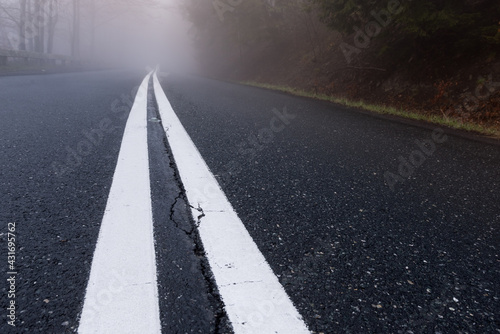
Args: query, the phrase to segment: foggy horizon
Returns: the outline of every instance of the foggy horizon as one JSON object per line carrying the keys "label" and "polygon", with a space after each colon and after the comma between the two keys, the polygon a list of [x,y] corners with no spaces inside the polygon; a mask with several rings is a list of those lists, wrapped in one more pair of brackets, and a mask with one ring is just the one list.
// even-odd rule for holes
{"label": "foggy horizon", "polygon": [[[184,19],[180,6],[181,1],[177,0],[94,1],[95,10],[91,7],[92,1],[80,0],[79,37],[78,55],[74,55],[72,48],[74,12],[70,1],[61,0],[57,1],[46,1],[43,11],[45,15],[44,21],[40,22],[33,18],[26,23],[26,50],[36,52],[33,39],[37,37],[35,32],[31,32],[30,27],[45,30],[44,44],[48,44],[50,17],[54,18],[53,44],[50,53],[46,48],[42,51],[52,54],[74,56],[83,61],[105,66],[120,67],[139,67],[160,65],[164,67],[186,72],[196,71],[197,67],[192,42],[192,37],[188,34],[193,25]],[[18,25],[19,8],[15,6],[20,1],[2,0],[0,4],[0,49],[21,50]],[[53,7],[49,8],[51,2]]]}

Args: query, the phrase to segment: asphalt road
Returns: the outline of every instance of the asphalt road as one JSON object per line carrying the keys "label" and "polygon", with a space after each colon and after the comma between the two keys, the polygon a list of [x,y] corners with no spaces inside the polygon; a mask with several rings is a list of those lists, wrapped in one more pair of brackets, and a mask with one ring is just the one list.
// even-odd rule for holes
{"label": "asphalt road", "polygon": [[[190,76],[171,75],[161,77],[163,88],[179,118],[249,232],[311,331],[327,333],[500,333],[500,145],[457,135],[449,130],[394,121],[331,104],[264,90]],[[93,255],[114,172],[128,114],[137,88],[145,74],[116,71],[0,78],[0,134],[1,236],[4,258],[1,300],[2,312],[1,333],[63,333],[77,330]],[[192,220],[176,164],[159,122],[153,96],[149,96],[148,137],[160,314],[163,333],[231,333],[230,325]],[[16,328],[7,324],[8,291],[7,232],[10,223],[16,222]]]}
{"label": "asphalt road", "polygon": [[[126,120],[144,73],[96,72],[91,73],[38,76],[6,77],[0,79],[1,170],[1,215],[2,227],[1,236],[4,253],[4,277],[2,284],[2,320],[0,327],[1,333],[63,333],[76,331],[82,307],[92,259],[117,160]],[[170,202],[174,202],[173,192],[178,184],[168,182],[173,172],[163,167],[169,165],[163,141],[158,138],[157,145],[150,145],[150,150],[158,155],[151,155],[151,171],[155,178],[152,188],[156,221],[155,232],[158,240],[157,245],[159,288],[162,295],[160,305],[164,331],[170,333],[179,332],[207,333],[225,325],[218,301],[211,297],[209,285],[201,270],[202,260],[194,251],[196,246],[190,237],[168,224],[170,217]],[[9,299],[7,251],[8,223],[15,222],[16,254],[15,266],[17,274],[15,287],[16,327],[9,326],[6,318]],[[189,217],[179,204],[175,215],[185,219],[184,224],[190,224]],[[162,190],[166,191],[161,200],[156,200]],[[151,129],[151,140],[159,133]],[[189,270],[179,271],[183,266]]]}
{"label": "asphalt road", "polygon": [[[2,278],[2,321],[0,329],[1,333],[62,333],[75,328],[83,300],[94,249],[108,194],[118,153],[125,120],[122,113],[112,113],[111,108],[113,102],[123,94],[128,94],[137,83],[137,76],[118,73],[112,74],[87,73],[43,76],[5,77],[0,79],[1,170],[2,238],[5,277],[7,273],[7,263],[6,244],[8,223],[16,222],[16,260],[15,265],[17,276],[15,301],[18,319],[15,329],[8,325],[5,311],[8,305],[6,280]],[[89,132],[99,127],[99,122],[105,118],[112,120],[113,131],[104,135],[93,145],[82,132]]]}

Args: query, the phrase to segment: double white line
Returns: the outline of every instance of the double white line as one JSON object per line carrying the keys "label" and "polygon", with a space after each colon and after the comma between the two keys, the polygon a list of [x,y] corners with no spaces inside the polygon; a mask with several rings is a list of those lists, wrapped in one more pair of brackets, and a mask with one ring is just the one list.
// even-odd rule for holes
{"label": "double white line", "polygon": [[[173,110],[158,80],[155,72],[145,78],[138,92],[127,123],[116,169],[94,256],[78,333],[161,333],[157,288],[147,140],[147,100],[148,80],[153,76],[154,89],[163,125],[189,201],[190,206],[204,210],[198,229],[206,254],[228,316],[235,333],[277,333],[296,334],[309,332],[301,317],[231,205],[211,172]],[[194,221],[201,215],[199,209],[192,209]]]}

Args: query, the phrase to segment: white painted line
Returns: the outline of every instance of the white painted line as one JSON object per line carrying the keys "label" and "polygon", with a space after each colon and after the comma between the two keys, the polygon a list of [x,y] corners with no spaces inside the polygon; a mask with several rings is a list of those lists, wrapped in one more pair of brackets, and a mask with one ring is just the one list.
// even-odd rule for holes
{"label": "white painted line", "polygon": [[147,93],[150,73],[143,81],[139,89],[127,122],[115,172],[94,255],[78,332],[82,334],[93,333],[161,333],[158,299],[151,199],[147,138]]}
{"label": "white painted line", "polygon": [[[307,327],[267,262],[234,210],[194,144],[173,110],[155,74],[153,78],[155,93],[163,125],[189,201],[192,206],[202,208],[205,215],[200,222],[199,233],[227,313],[236,334],[245,333],[265,334],[270,333],[296,334],[309,333]],[[193,208],[192,213],[196,220],[201,213]]]}

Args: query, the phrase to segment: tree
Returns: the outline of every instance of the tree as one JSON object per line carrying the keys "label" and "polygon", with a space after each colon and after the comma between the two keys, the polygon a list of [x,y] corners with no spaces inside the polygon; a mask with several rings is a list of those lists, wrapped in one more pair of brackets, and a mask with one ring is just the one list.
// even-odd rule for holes
{"label": "tree", "polygon": [[43,0],[33,0],[35,1],[34,8],[34,28],[35,32],[34,37],[34,46],[35,52],[43,52],[44,38],[43,33],[43,29],[42,31],[41,26],[43,23]]}
{"label": "tree", "polygon": [[59,13],[58,12],[58,1],[56,0],[48,0],[49,2],[48,13],[48,20],[49,18],[48,27],[47,52],[48,53],[52,53],[53,51],[54,41],[55,31],[58,20]]}
{"label": "tree", "polygon": [[19,50],[26,50],[26,37],[25,39],[26,31],[26,0],[20,0],[20,9],[19,30]]}
{"label": "tree", "polygon": [[391,37],[398,36],[412,42],[414,51],[432,51],[435,47],[445,48],[449,51],[462,52],[475,51],[493,45],[500,45],[500,40],[496,36],[500,14],[500,2],[496,0],[425,0],[415,1],[375,0],[371,1],[359,0],[311,0],[320,9],[322,21],[332,28],[345,33],[352,33],[356,27],[364,27],[367,23],[372,21],[378,24],[391,27],[385,30],[390,32]]}
{"label": "tree", "polygon": [[36,32],[35,31],[33,23],[33,16],[32,7],[33,9],[32,2],[34,0],[27,0],[26,16],[27,20],[25,30],[26,35],[24,36],[25,40],[27,40],[28,43],[27,48],[29,51],[34,51],[34,36]]}
{"label": "tree", "polygon": [[73,57],[79,57],[80,55],[80,0],[73,0],[73,19],[72,24],[73,22],[72,39],[72,49],[71,47]]}

